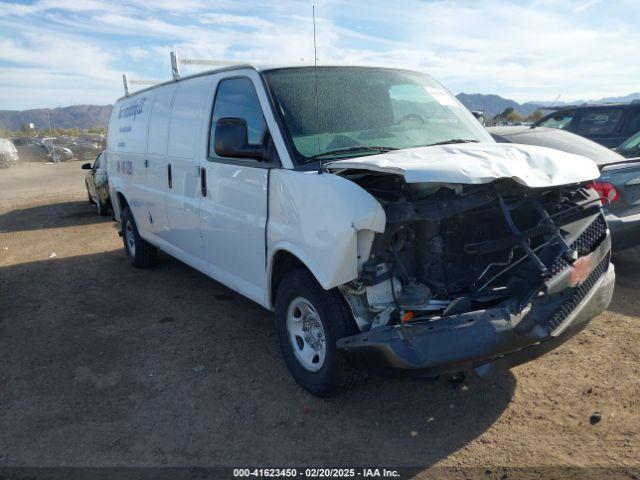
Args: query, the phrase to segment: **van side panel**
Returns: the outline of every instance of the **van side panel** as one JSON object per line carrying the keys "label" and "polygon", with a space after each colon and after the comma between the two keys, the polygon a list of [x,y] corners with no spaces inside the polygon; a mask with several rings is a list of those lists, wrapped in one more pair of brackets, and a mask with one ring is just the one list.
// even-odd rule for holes
{"label": "van side panel", "polygon": [[[109,171],[110,185],[117,186],[116,190],[125,195],[134,216],[138,229],[142,232],[149,229],[149,222],[146,195],[146,169],[144,161],[146,156],[147,138],[151,106],[155,95],[155,91],[150,91],[137,95],[127,97],[117,102],[113,109],[109,125],[107,148]],[[116,192],[112,190],[111,194],[114,199]]]}
{"label": "van side panel", "polygon": [[155,235],[165,236],[168,229],[168,222],[166,210],[166,197],[168,188],[167,147],[172,104],[177,85],[170,84],[157,89],[155,100],[152,108],[148,134],[147,153],[148,166],[147,171],[147,198],[149,213],[152,221],[151,230]]}
{"label": "van side panel", "polygon": [[183,81],[179,83],[174,97],[169,132],[169,140],[167,152],[167,161],[171,167],[172,185],[167,191],[167,215],[169,228],[166,234],[167,240],[178,248],[198,257],[202,256],[202,244],[200,230],[200,181],[198,152],[202,152],[202,123],[204,119],[204,106],[209,104],[213,93],[212,87],[213,81],[212,76],[203,76]]}

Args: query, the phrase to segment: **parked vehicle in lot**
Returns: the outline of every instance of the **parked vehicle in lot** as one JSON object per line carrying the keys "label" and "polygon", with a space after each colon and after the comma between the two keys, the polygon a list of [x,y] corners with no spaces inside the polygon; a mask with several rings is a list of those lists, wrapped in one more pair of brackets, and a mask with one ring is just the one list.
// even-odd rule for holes
{"label": "parked vehicle in lot", "polygon": [[613,250],[617,251],[640,245],[640,158],[635,161],[626,159],[617,153],[585,138],[565,131],[541,127],[530,129],[524,129],[516,127],[489,127],[487,129],[496,141],[549,147],[590,158],[597,164],[601,172],[601,177],[588,185],[599,193],[602,198],[606,218],[612,234]]}
{"label": "parked vehicle in lot", "polygon": [[628,139],[620,145],[614,149],[617,152],[623,156],[629,158],[640,158],[640,132],[639,132]]}
{"label": "parked vehicle in lot", "polygon": [[51,148],[47,150],[47,158],[51,161],[56,163],[73,159],[74,158],[74,154],[69,148],[55,145],[57,146]]}
{"label": "parked vehicle in lot", "polygon": [[104,150],[104,147],[96,142],[89,139],[80,138],[72,142],[68,147],[73,154],[74,157],[81,159],[87,160],[91,160],[95,159],[98,154]]}
{"label": "parked vehicle in lot", "polygon": [[625,104],[609,104],[585,105],[561,108],[545,116],[533,124],[532,127],[545,127],[562,129],[580,135],[609,148],[616,147],[640,130],[640,102]]}
{"label": "parked vehicle in lot", "polygon": [[108,178],[108,174],[106,162],[106,158],[103,151],[96,158],[93,164],[89,163],[84,163],[81,168],[85,170],[89,170],[85,178],[85,183],[88,195],[89,202],[95,204],[99,215],[103,216],[107,216],[111,208],[111,204],[109,192]]}
{"label": "parked vehicle in lot", "polygon": [[45,160],[47,151],[45,146],[40,142],[34,139],[27,137],[17,137],[12,140],[17,150],[19,158],[23,161],[41,161]]}
{"label": "parked vehicle in lot", "polygon": [[425,376],[471,371],[486,376],[543,355],[586,326],[590,319],[605,309],[611,299],[615,274],[610,259],[610,239],[598,194],[587,186],[601,174],[593,160],[543,147],[496,143],[455,97],[427,75],[403,70],[357,67],[298,67],[263,69],[250,66],[235,66],[168,82],[117,100],[110,119],[107,152],[110,194],[128,258],[136,268],[152,266],[159,248],[275,312],[277,332],[286,364],[299,384],[320,397],[338,392],[352,380],[355,365],[386,372],[403,371]]}
{"label": "parked vehicle in lot", "polygon": [[19,158],[16,148],[12,141],[6,138],[0,138],[0,168],[9,168],[13,164],[17,162]]}

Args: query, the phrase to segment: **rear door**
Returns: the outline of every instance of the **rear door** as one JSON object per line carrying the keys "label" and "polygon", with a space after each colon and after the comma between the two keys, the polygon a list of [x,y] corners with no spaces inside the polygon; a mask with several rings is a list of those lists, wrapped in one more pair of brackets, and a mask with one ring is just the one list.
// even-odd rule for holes
{"label": "rear door", "polygon": [[102,152],[96,159],[91,169],[87,175],[87,179],[86,183],[89,194],[91,198],[95,200],[97,198],[96,185],[96,177],[97,171],[100,167],[101,159],[103,155]]}
{"label": "rear door", "polygon": [[610,107],[586,108],[577,110],[572,127],[571,131],[603,145],[609,148],[613,148],[621,144],[626,137],[623,132],[624,122],[624,109],[619,107],[612,106]]}
{"label": "rear door", "polygon": [[265,232],[267,217],[267,200],[269,169],[279,164],[276,153],[270,160],[239,159],[217,156],[214,147],[216,122],[223,117],[244,118],[248,127],[248,143],[253,144],[271,143],[271,139],[264,113],[269,107],[266,95],[256,72],[249,71],[241,75],[237,72],[217,75],[216,93],[213,108],[209,112],[210,123],[208,150],[203,158],[201,180],[207,180],[202,186],[200,207],[201,227],[204,248],[203,255],[216,278],[246,296],[260,303],[264,303],[266,287],[266,255]]}
{"label": "rear door", "polygon": [[146,162],[146,172],[147,192],[146,199],[151,232],[166,239],[168,228],[168,223],[166,209],[166,199],[168,188],[168,172],[167,147],[172,106],[177,84],[173,83],[157,89],[154,103],[151,112],[148,135]]}
{"label": "rear door", "polygon": [[192,257],[202,256],[202,245],[200,227],[200,201],[201,197],[199,159],[203,152],[202,136],[207,134],[203,131],[205,107],[211,97],[213,76],[202,76],[179,82],[173,101],[167,148],[167,184],[166,207],[168,226],[165,236],[170,243]]}
{"label": "rear door", "polygon": [[107,168],[104,153],[100,153],[97,157],[93,166],[92,170],[94,191],[92,192],[97,199],[99,197],[102,191],[103,198],[100,200],[104,200],[104,190],[107,185]]}

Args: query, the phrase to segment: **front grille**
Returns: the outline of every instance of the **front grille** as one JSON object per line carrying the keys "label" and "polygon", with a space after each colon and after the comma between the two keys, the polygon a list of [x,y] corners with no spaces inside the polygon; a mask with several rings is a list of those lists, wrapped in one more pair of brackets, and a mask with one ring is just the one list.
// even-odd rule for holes
{"label": "front grille", "polygon": [[590,253],[603,241],[606,236],[607,225],[603,215],[601,213],[582,234],[572,243],[571,247],[575,250],[577,250],[580,256],[586,255]]}
{"label": "front grille", "polygon": [[574,289],[571,298],[564,302],[555,312],[547,324],[550,333],[563,323],[568,316],[578,305],[585,297],[594,286],[599,278],[607,271],[609,264],[609,256],[607,255],[592,272],[584,283],[578,287]]}
{"label": "front grille", "polygon": [[[606,237],[607,225],[603,215],[601,213],[578,237],[570,246],[573,250],[577,251],[579,256],[583,256],[592,252]],[[551,279],[569,266],[568,262],[560,256],[552,265],[549,269]]]}

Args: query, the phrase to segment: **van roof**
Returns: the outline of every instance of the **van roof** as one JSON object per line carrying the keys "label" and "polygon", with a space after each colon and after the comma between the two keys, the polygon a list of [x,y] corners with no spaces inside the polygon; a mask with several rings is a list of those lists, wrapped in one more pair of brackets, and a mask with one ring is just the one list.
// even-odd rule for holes
{"label": "van roof", "polygon": [[[315,64],[309,63],[268,65],[264,64],[240,63],[206,70],[189,75],[182,76],[178,79],[170,79],[136,91],[117,99],[117,101],[133,97],[138,94],[152,90],[159,87],[198,77],[224,72],[237,70],[250,69],[260,72],[285,68],[289,69],[296,68],[306,68],[313,67]],[[335,67],[358,68],[383,68],[393,70],[400,70],[413,71],[408,69],[368,65],[325,64],[318,64],[317,67]]]}

